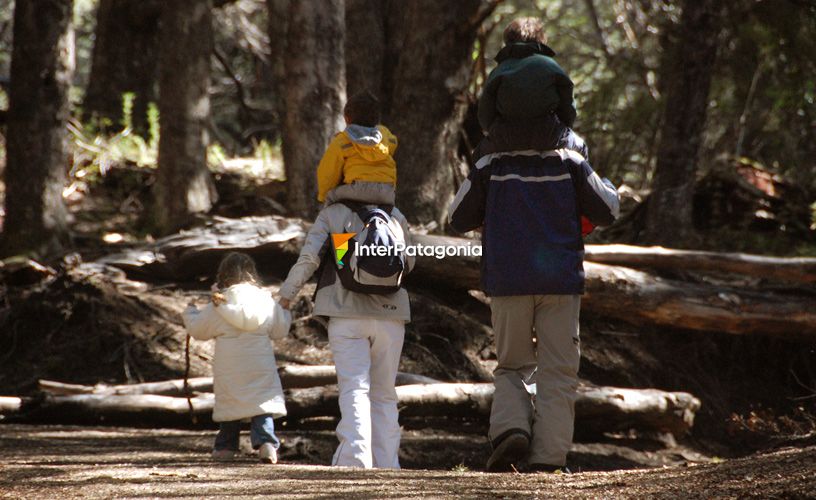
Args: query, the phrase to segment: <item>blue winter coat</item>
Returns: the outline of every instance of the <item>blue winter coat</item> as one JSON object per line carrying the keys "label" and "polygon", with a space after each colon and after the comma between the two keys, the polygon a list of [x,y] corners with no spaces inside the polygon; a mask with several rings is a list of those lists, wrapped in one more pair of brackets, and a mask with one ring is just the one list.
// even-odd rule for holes
{"label": "blue winter coat", "polygon": [[548,294],[580,294],[584,292],[583,247],[580,217],[585,215],[594,225],[609,225],[619,215],[619,197],[613,185],[599,177],[582,155],[570,149],[545,150],[541,149],[520,149],[512,150],[495,143],[488,136],[474,153],[475,163],[470,174],[459,190],[450,208],[448,221],[455,230],[464,232],[482,227],[482,285],[486,294],[494,296]]}

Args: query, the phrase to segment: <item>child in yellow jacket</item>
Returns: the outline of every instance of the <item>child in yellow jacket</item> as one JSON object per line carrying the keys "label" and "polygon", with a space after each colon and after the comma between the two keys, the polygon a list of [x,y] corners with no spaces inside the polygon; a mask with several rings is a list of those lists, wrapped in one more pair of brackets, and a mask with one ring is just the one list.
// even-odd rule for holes
{"label": "child in yellow jacket", "polygon": [[[335,135],[319,164],[317,171],[318,191],[318,201],[325,202],[330,191],[343,191],[342,185],[351,185],[355,183],[381,183],[393,189],[396,183],[396,164],[393,157],[398,144],[397,139],[386,127],[380,124],[380,112],[379,101],[368,90],[354,95],[349,99],[344,109],[344,116],[347,126],[345,130]],[[335,193],[335,196],[329,196],[330,201],[338,194],[343,197],[341,193]]]}

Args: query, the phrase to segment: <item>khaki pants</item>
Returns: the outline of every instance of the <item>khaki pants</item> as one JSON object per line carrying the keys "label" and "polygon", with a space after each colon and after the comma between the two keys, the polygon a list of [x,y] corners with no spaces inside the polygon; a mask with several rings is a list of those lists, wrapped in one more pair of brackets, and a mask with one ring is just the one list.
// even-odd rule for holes
{"label": "khaki pants", "polygon": [[[493,326],[496,340],[498,365],[494,372],[495,392],[491,411],[489,436],[492,441],[515,429],[531,434],[529,463],[563,466],[572,441],[574,425],[574,404],[576,397],[580,356],[579,323],[580,295],[493,296],[491,305]],[[535,383],[535,404],[531,401],[532,383]]]}

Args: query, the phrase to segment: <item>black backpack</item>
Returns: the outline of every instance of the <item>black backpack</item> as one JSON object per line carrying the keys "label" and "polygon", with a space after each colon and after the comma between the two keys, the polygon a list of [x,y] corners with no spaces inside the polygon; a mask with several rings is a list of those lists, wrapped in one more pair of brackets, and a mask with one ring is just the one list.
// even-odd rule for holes
{"label": "black backpack", "polygon": [[336,244],[344,238],[336,239],[332,236],[330,258],[334,261],[336,272],[344,288],[353,292],[372,294],[391,294],[399,290],[406,269],[405,254],[405,237],[401,225],[390,216],[394,206],[375,206],[346,202],[341,202],[355,213],[363,223],[363,229],[343,243]]}

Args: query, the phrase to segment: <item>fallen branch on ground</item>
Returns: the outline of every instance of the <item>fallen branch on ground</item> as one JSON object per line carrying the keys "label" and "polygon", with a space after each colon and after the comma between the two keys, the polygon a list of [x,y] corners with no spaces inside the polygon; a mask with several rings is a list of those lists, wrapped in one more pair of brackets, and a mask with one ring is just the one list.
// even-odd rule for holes
{"label": "fallen branch on ground", "polygon": [[760,278],[781,280],[797,283],[812,284],[816,283],[816,258],[796,257],[775,257],[738,253],[733,253],[671,249],[660,247],[643,247],[619,244],[608,245],[586,245],[585,259],[592,262],[636,268],[647,268],[677,271],[708,271],[731,273]]}
{"label": "fallen branch on ground", "polygon": [[[38,381],[40,391],[55,396],[90,394],[100,396],[123,395],[158,395],[178,397],[185,395],[183,379],[134,384],[110,385],[99,384],[94,386],[75,384],[70,384],[42,379]],[[331,365],[286,365],[278,368],[283,387],[287,389],[306,388],[337,384],[335,367]],[[398,372],[396,382],[396,386],[414,384],[427,384],[440,383],[435,379],[415,374]],[[188,386],[191,393],[208,393],[213,391],[213,377],[196,377],[188,380]]]}
{"label": "fallen branch on ground", "polygon": [[[707,284],[696,284],[662,278],[647,272],[623,267],[587,262],[585,266],[588,293],[583,302],[584,310],[636,323],[703,331],[718,331],[735,334],[765,334],[796,339],[816,336],[816,311],[812,306],[812,291],[784,294]],[[131,273],[161,279],[183,280],[211,274],[221,256],[228,251],[243,250],[285,270],[296,258],[308,225],[300,220],[271,216],[239,219],[217,219],[209,225],[162,239],[150,245],[105,258],[100,261]],[[692,268],[737,271],[772,277],[801,275],[803,280],[810,280],[813,273],[812,259],[786,259],[726,254],[718,264],[712,253],[700,252],[689,254],[672,252],[672,256],[657,267],[689,257]],[[461,256],[442,258],[425,257],[417,259],[416,269],[408,278],[408,285],[469,289],[479,289],[480,257]],[[424,245],[472,246],[473,241],[460,238],[430,235],[416,235],[415,241]],[[588,253],[599,259],[610,258],[623,259],[624,252],[618,246],[616,251],[603,253],[601,246],[591,246]],[[646,255],[654,254],[647,262],[653,265],[665,257],[658,258],[654,249],[645,249]],[[634,255],[627,258],[631,264],[635,259]],[[756,259],[767,259],[757,265]]]}
{"label": "fallen branch on ground", "polygon": [[[139,395],[146,394],[170,396],[180,396],[185,395],[183,379],[134,384],[110,385],[99,384],[94,386],[68,384],[42,379],[38,381],[40,391],[55,395],[73,395],[84,394],[107,395]],[[194,393],[213,392],[212,377],[188,378],[189,390]]]}

